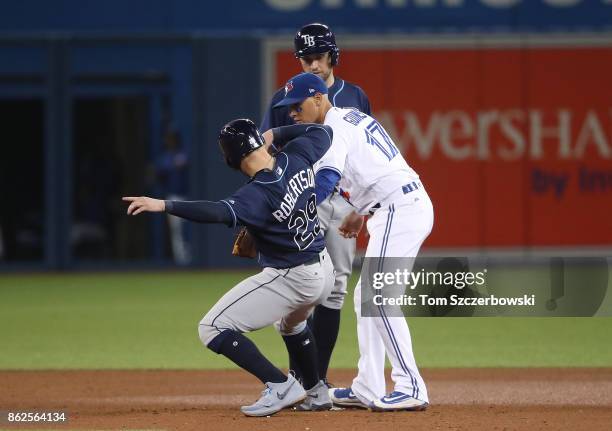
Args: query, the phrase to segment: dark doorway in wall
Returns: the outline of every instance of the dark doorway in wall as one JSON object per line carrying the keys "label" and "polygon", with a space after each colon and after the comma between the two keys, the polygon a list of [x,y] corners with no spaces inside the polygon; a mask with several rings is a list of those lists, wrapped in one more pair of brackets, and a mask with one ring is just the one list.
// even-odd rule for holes
{"label": "dark doorway in wall", "polygon": [[77,261],[92,261],[140,260],[148,258],[151,253],[149,229],[150,219],[145,216],[136,220],[125,216],[126,205],[121,201],[121,195],[146,194],[149,182],[150,148],[149,99],[144,96],[77,97],[73,103],[73,218],[71,230],[72,257]]}
{"label": "dark doorway in wall", "polygon": [[0,157],[0,262],[29,261],[39,261],[43,259],[45,218],[44,207],[44,104],[42,99],[0,99],[0,118],[2,119]]}

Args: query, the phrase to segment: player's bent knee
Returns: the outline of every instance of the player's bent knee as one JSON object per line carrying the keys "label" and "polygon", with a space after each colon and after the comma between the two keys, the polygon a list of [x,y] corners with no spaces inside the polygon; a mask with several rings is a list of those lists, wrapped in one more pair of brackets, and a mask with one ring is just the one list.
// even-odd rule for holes
{"label": "player's bent knee", "polygon": [[305,329],[307,325],[306,321],[302,321],[295,325],[289,325],[282,319],[274,323],[275,330],[283,336],[287,336],[296,335],[300,333]]}
{"label": "player's bent knee", "polygon": [[207,324],[203,321],[201,321],[198,327],[199,337],[201,341],[204,345],[208,347],[210,343],[216,336],[220,334],[220,331],[215,327],[211,325]]}
{"label": "player's bent knee", "polygon": [[[209,349],[218,354],[221,354],[222,346],[225,340],[234,333],[235,335],[235,331],[231,330],[224,330],[220,331],[215,328],[212,329],[216,329],[215,330],[210,339],[205,342],[202,338],[202,332],[200,329],[200,336],[202,340]],[[202,328],[202,325],[199,326]]]}
{"label": "player's bent knee", "polygon": [[211,345],[215,346],[214,339],[217,343],[222,339],[218,336],[229,331],[238,331],[234,324],[230,319],[226,319],[223,314],[214,313],[208,312],[199,323],[198,331],[200,339],[205,346],[218,353]]}

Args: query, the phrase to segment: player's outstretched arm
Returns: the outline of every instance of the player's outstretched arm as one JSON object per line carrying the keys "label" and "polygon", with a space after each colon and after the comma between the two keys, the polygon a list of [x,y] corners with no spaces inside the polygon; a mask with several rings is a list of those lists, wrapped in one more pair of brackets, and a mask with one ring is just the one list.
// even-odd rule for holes
{"label": "player's outstretched arm", "polygon": [[224,202],[200,201],[176,201],[170,200],[166,201],[143,196],[139,197],[123,197],[122,200],[130,203],[127,212],[128,215],[136,215],[142,212],[163,212],[192,221],[202,223],[222,223],[231,227],[236,224],[228,203]]}
{"label": "player's outstretched arm", "polygon": [[130,203],[130,204],[127,210],[127,215],[136,215],[143,212],[165,212],[165,201],[144,196],[138,197],[123,197],[122,200]]}

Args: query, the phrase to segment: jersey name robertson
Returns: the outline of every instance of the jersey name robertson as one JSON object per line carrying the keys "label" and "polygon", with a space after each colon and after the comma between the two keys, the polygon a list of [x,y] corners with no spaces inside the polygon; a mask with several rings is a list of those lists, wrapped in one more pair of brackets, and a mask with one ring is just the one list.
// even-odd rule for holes
{"label": "jersey name robertson", "polygon": [[293,212],[300,196],[308,189],[314,188],[315,184],[315,179],[313,170],[309,168],[301,170],[292,176],[289,180],[287,184],[286,192],[283,197],[278,210],[274,211],[273,214],[277,221],[282,222],[286,220]]}
{"label": "jersey name robertson", "polygon": [[302,264],[311,260],[323,250],[325,246],[316,209],[316,198],[313,165],[330,148],[333,132],[329,127],[321,125],[311,125],[301,135],[288,142],[276,156],[276,164],[272,170],[265,169],[260,171],[248,182],[227,199],[222,200],[228,207],[234,219],[234,225],[246,226],[257,246],[259,264],[264,267],[289,268]]}
{"label": "jersey name robertson", "polygon": [[359,213],[364,214],[372,207],[401,188],[406,184],[419,178],[418,174],[408,165],[390,136],[378,121],[372,117],[353,108],[331,108],[325,118],[324,124],[331,126],[334,132],[332,147],[315,165],[315,172],[325,168],[335,170],[341,175],[340,186],[349,201]]}

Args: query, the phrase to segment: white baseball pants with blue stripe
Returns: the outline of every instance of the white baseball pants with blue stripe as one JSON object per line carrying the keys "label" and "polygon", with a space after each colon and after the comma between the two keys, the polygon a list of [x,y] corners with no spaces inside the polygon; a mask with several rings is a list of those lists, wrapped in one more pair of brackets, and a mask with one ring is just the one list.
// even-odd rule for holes
{"label": "white baseball pants with blue stripe", "polygon": [[[380,314],[373,317],[361,317],[361,278],[355,288],[354,303],[357,320],[357,329],[360,357],[358,364],[358,374],[353,381],[352,390],[359,399],[368,406],[374,399],[379,399],[386,394],[384,370],[386,353],[392,366],[392,379],[394,383],[394,390],[408,394],[420,400],[429,402],[426,386],[418,370],[413,352],[410,332],[405,317],[388,317],[383,308],[379,307]],[[432,230],[434,217],[432,202],[423,187],[397,199],[392,203],[377,210],[368,221],[367,226],[370,236],[365,257],[416,257],[422,244]]]}

